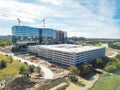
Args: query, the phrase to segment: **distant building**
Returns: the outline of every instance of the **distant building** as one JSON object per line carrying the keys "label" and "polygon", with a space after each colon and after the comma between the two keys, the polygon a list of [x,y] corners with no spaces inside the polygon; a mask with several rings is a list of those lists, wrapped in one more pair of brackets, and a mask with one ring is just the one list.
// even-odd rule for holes
{"label": "distant building", "polygon": [[97,58],[101,57],[105,57],[105,48],[103,47],[86,46],[77,45],[65,44],[60,44],[58,45],[43,45],[29,46],[28,49],[29,52],[36,54],[39,56],[43,57],[52,62],[58,63],[66,66],[75,66],[81,63],[85,63],[96,59]]}
{"label": "distant building", "polygon": [[67,39],[67,43],[70,44],[74,44],[78,41],[85,41],[87,39],[83,37],[68,37]]}
{"label": "distant building", "polygon": [[114,43],[113,44],[113,45],[120,46],[120,42],[116,42]]}
{"label": "distant building", "polygon": [[10,35],[1,35],[0,38],[0,40],[12,40],[12,36]]}
{"label": "distant building", "polygon": [[106,43],[105,43],[100,46],[108,48],[108,44]]}
{"label": "distant building", "polygon": [[28,47],[26,46],[32,45],[43,44],[41,45],[46,44],[54,44],[65,43],[67,39],[67,34],[66,32],[53,29],[47,28],[36,28],[25,26],[13,26],[12,29],[12,40],[14,47],[19,48]]}

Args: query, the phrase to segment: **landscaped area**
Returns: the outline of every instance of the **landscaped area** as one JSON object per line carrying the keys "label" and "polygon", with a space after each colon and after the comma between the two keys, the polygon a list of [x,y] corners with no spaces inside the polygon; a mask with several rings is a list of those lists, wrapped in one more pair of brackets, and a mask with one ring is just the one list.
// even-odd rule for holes
{"label": "landscaped area", "polygon": [[106,75],[101,77],[95,84],[91,89],[88,90],[120,90],[120,74],[109,74],[111,75]]}
{"label": "landscaped area", "polygon": [[117,54],[114,58],[110,58],[109,61],[104,69],[105,71],[109,72],[109,73],[102,76],[95,84],[90,90],[120,90],[120,54]]}
{"label": "landscaped area", "polygon": [[[53,80],[49,80],[39,79],[43,76],[41,73],[41,68],[39,67],[34,67],[33,65],[29,65],[26,63],[22,63],[16,60],[12,60],[12,63],[11,61],[12,57],[5,55],[0,54],[0,82],[3,78],[4,79],[7,77],[13,77],[19,74],[21,74],[21,76],[14,78],[16,79],[10,82],[11,83],[6,84],[7,88],[16,88],[17,90],[21,90],[21,88],[27,89],[28,88],[35,88],[34,86],[37,84],[39,84],[39,87],[36,87],[43,90],[47,88],[50,89],[57,86],[61,86],[62,83],[67,83],[64,88],[67,88],[64,90],[74,90],[72,89],[79,90],[86,90],[92,86],[92,82],[94,84],[93,80],[94,81],[96,82],[90,90],[120,90],[120,73],[114,74],[120,70],[120,54],[118,54],[113,58],[98,58],[93,62],[82,64],[77,67],[70,67],[68,68],[70,72],[68,76],[68,77],[60,79],[60,81],[58,84],[58,79],[51,81]],[[108,74],[101,77],[101,74],[98,78],[100,77],[100,78],[97,82],[97,79],[87,79],[83,80],[83,79],[79,77],[87,75],[93,72],[92,70],[93,66],[95,68],[99,68],[104,70],[110,73],[115,73],[113,74]],[[6,62],[7,64],[7,66],[3,67],[1,67],[1,62],[2,60]],[[23,86],[25,84],[29,86],[23,87]],[[23,84],[23,79],[26,81]],[[21,78],[25,76],[26,79]],[[20,87],[19,89],[17,86],[18,84]],[[34,60],[35,62],[35,58],[33,58]],[[21,85],[19,83],[22,82]],[[32,83],[31,85],[28,83]],[[43,84],[40,83],[43,82]],[[68,86],[68,87],[66,86],[67,84]],[[67,82],[69,81],[70,83]],[[57,84],[56,82],[57,80]],[[16,83],[17,81],[18,83]],[[19,81],[21,82],[18,82]]]}
{"label": "landscaped area", "polygon": [[81,88],[77,85],[71,82],[70,85],[65,89],[68,90],[80,90]]}
{"label": "landscaped area", "polygon": [[12,61],[12,63],[10,63],[10,58],[4,55],[0,54],[0,61],[3,60],[5,60],[7,62],[7,66],[5,68],[1,69],[0,70],[0,80],[1,80],[7,77],[7,76],[11,76],[16,74],[19,73],[19,69],[22,63],[19,62],[15,60]]}

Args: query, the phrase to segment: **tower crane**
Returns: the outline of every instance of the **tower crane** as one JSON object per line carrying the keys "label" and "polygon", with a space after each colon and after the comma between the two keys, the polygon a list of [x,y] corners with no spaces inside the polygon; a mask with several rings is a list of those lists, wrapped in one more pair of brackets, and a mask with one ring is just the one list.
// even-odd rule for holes
{"label": "tower crane", "polygon": [[20,18],[17,18],[18,24],[20,27],[22,20],[21,22]]}
{"label": "tower crane", "polygon": [[45,28],[45,24],[46,20],[44,17],[41,21],[43,24],[43,28]]}
{"label": "tower crane", "polygon": [[43,28],[45,28],[46,23],[46,19],[50,18],[50,15],[49,17],[43,18],[41,21],[43,25]]}

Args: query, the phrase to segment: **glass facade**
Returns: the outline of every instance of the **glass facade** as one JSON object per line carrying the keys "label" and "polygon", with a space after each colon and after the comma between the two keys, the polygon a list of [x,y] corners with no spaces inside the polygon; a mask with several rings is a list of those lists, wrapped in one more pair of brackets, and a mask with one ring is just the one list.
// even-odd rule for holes
{"label": "glass facade", "polygon": [[15,47],[17,45],[21,45],[26,44],[26,45],[41,44],[54,44],[61,43],[65,43],[67,39],[67,33],[63,31],[60,31],[48,28],[36,28],[25,26],[13,26],[12,29],[12,41]]}
{"label": "glass facade", "polygon": [[56,32],[57,34],[56,35],[57,43],[66,43],[67,39],[67,33],[62,31],[58,31]]}
{"label": "glass facade", "polygon": [[20,27],[22,26],[15,26],[13,27],[12,28],[12,33],[13,39],[12,37],[13,44],[20,44],[25,43],[29,44],[32,43],[30,44],[35,43],[39,43],[39,29],[37,28],[33,28],[24,26]]}
{"label": "glass facade", "polygon": [[44,28],[42,30],[42,44],[52,44],[56,43],[56,33],[57,31],[52,29]]}

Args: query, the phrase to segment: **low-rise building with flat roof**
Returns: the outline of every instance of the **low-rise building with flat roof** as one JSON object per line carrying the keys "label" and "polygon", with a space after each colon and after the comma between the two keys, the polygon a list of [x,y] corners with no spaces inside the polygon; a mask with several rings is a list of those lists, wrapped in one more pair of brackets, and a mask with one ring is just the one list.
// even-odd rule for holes
{"label": "low-rise building with flat roof", "polygon": [[97,59],[95,58],[104,57],[105,55],[105,48],[103,47],[86,46],[77,45],[65,44],[64,44],[61,44],[57,45],[43,45],[29,46],[28,49],[29,52],[37,54],[39,56],[41,56],[52,62],[58,63],[68,66],[76,66],[77,64],[84,63],[91,61]]}

